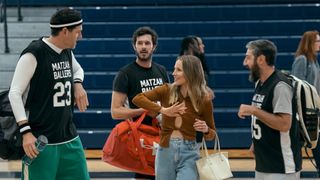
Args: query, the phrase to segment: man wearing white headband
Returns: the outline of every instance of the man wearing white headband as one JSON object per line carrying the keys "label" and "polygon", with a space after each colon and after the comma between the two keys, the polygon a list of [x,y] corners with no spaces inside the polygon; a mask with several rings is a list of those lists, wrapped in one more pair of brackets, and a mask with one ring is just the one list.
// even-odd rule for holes
{"label": "man wearing white headband", "polygon": [[[72,9],[63,9],[58,11],[52,16],[50,21],[51,35],[31,42],[22,52],[15,71],[10,90],[9,96],[13,111],[23,138],[23,148],[27,157],[34,159],[30,165],[23,163],[22,170],[22,180],[28,179],[55,180],[63,179],[84,180],[90,180],[89,176],[82,144],[76,130],[76,128],[72,120],[74,103],[80,111],[85,111],[88,105],[88,101],[86,92],[82,86],[84,75],[83,70],[72,52],[76,45],[77,40],[82,39],[82,20],[80,12]],[[40,153],[35,144],[39,135],[47,136],[48,143],[43,151]]]}

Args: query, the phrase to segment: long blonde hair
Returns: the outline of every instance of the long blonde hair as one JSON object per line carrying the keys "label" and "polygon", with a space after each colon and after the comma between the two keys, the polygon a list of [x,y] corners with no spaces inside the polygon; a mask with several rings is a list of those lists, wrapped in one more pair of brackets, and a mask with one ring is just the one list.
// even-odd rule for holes
{"label": "long blonde hair", "polygon": [[[188,95],[190,98],[193,106],[196,111],[199,112],[199,108],[203,99],[212,99],[214,95],[213,96],[213,91],[207,86],[206,81],[204,76],[204,72],[200,61],[199,58],[196,57],[192,55],[183,55],[179,57],[178,56],[177,61],[182,61],[182,69],[187,83],[187,87]],[[171,86],[169,104],[173,104],[178,101],[178,93],[180,90],[180,86],[177,86],[174,82]]]}

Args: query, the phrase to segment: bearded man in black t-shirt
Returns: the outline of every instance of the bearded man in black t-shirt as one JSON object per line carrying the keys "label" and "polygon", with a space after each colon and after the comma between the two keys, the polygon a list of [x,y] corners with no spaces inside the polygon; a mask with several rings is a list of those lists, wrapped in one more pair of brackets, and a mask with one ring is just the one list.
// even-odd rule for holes
{"label": "bearded man in black t-shirt", "polygon": [[247,50],[243,65],[247,67],[250,71],[250,80],[256,84],[256,86],[251,105],[241,104],[239,109],[238,116],[243,119],[248,116],[251,116],[252,144],[249,150],[254,154],[255,160],[255,180],[272,180],[276,179],[291,180],[300,179],[300,173],[302,166],[301,144],[298,129],[298,122],[295,118],[294,109],[292,105],[293,91],[291,83],[285,75],[276,69],[275,62],[277,49],[274,43],[268,40],[261,40],[249,41],[246,46]]}

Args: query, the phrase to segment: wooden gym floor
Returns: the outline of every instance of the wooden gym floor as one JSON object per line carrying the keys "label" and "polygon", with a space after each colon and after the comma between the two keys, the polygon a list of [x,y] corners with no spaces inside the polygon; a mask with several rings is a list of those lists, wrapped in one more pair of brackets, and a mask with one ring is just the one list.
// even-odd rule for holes
{"label": "wooden gym floor", "polygon": [[[118,180],[125,180],[134,179],[134,173],[112,166],[106,163],[101,160],[102,153],[101,150],[86,150],[86,154],[89,171],[91,176],[92,180],[109,180],[113,179]],[[235,178],[230,178],[233,180],[252,180],[254,176],[254,167],[255,165],[254,160],[246,149],[225,149],[221,151],[227,151],[228,153],[230,165],[232,169]],[[10,162],[0,160],[0,180],[14,180],[19,179],[20,175],[21,165],[21,161],[8,161]],[[303,169],[302,172],[302,179],[309,180],[315,180],[320,178],[316,178],[315,168],[314,168],[309,160],[304,153]],[[209,152],[212,153],[212,151]]]}

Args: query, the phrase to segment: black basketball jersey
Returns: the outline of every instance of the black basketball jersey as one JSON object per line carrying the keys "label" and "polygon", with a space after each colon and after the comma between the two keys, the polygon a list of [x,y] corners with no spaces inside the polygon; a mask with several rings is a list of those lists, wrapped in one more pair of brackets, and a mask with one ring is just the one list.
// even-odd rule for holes
{"label": "black basketball jersey", "polygon": [[64,50],[59,54],[52,49],[40,39],[30,43],[28,47],[20,54],[31,53],[36,57],[37,65],[34,74],[30,82],[30,87],[26,104],[26,107],[29,111],[29,115],[28,119],[30,123],[32,131],[35,136],[44,135],[48,138],[49,143],[58,143],[70,140],[77,136],[76,128],[72,120],[73,116],[74,93],[73,92],[73,80],[72,61],[71,50]]}
{"label": "black basketball jersey", "polygon": [[[301,156],[301,145],[299,140],[298,125],[296,120],[292,120],[292,125],[290,129],[289,133],[284,133],[269,127],[254,116],[252,118],[252,136],[254,147],[256,163],[256,170],[260,172],[271,173],[287,173],[293,171],[297,172],[297,171],[301,170],[302,157]],[[259,82],[256,87],[254,97],[253,95],[252,104],[261,109],[270,113],[273,113],[273,104],[274,90],[276,85],[281,81],[283,81],[291,86],[291,82],[279,71],[276,71],[262,84]]]}

